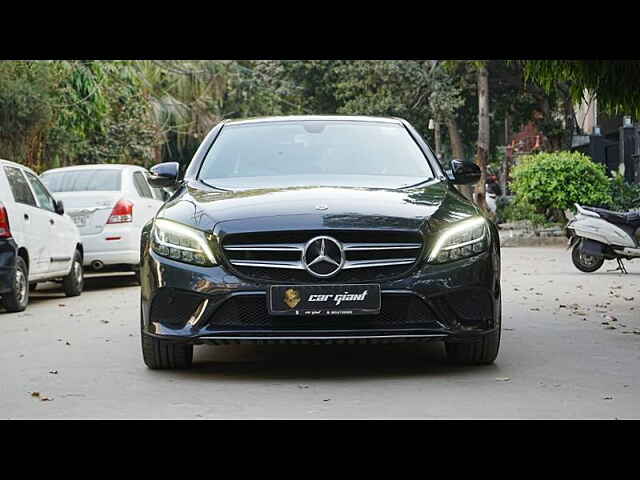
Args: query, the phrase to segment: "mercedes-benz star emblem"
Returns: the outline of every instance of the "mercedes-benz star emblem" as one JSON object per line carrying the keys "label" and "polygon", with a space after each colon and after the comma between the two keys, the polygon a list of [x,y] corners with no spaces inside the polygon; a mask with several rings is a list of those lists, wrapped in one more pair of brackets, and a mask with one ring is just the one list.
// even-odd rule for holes
{"label": "mercedes-benz star emblem", "polygon": [[342,245],[336,240],[327,236],[319,236],[310,240],[306,245],[303,254],[303,264],[306,270],[311,274],[317,277],[322,278],[330,277],[338,273],[343,266],[345,261]]}

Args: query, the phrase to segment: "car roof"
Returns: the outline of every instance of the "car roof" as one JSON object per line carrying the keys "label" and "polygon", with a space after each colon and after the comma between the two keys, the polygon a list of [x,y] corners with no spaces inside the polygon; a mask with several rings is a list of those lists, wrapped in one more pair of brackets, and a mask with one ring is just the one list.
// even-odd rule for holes
{"label": "car roof", "polygon": [[82,165],[78,165],[49,169],[42,173],[77,170],[92,169],[98,169],[105,170],[103,169],[126,170],[138,169],[147,170],[143,167],[138,165],[122,164],[86,164]]}
{"label": "car roof", "polygon": [[37,176],[37,174],[30,168],[25,165],[14,162],[0,158],[0,164],[4,164],[15,167],[21,168],[26,170],[32,173]]}
{"label": "car roof", "polygon": [[358,122],[381,123],[387,123],[402,124],[403,120],[396,117],[388,117],[336,115],[292,115],[290,116],[281,116],[259,117],[240,119],[227,119],[222,121],[226,125],[239,125],[257,123],[295,121],[349,121]]}

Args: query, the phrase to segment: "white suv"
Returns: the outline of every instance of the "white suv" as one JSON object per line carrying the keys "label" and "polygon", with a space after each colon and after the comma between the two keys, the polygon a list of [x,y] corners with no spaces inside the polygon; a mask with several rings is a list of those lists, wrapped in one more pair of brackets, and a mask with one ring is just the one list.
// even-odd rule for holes
{"label": "white suv", "polygon": [[7,311],[14,312],[25,310],[29,299],[29,290],[35,288],[37,282],[61,279],[65,294],[69,296],[79,296],[83,288],[83,249],[78,231],[72,220],[65,215],[62,202],[56,202],[47,189],[32,170],[22,165],[0,159],[0,302]]}
{"label": "white suv", "polygon": [[143,167],[131,165],[105,164],[66,167],[44,171],[40,178],[58,200],[63,200],[68,213],[75,222],[80,232],[84,249],[84,266],[90,266],[95,271],[131,270],[138,274],[140,259],[140,238],[142,229],[146,222],[155,216],[156,212],[164,202],[165,194],[161,189],[151,187],[147,180],[149,173]]}

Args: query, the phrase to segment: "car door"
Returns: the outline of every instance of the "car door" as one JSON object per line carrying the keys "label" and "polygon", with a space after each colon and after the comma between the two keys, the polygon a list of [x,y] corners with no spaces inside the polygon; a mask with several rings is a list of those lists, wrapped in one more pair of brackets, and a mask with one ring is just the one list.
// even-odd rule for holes
{"label": "car door", "polygon": [[52,274],[64,273],[65,274],[69,271],[75,248],[75,236],[74,227],[71,221],[63,215],[59,215],[55,210],[55,200],[38,178],[30,172],[25,170],[24,173],[31,186],[36,198],[39,208],[43,210],[47,215],[47,219],[49,246],[49,262],[48,272]]}
{"label": "car door", "polygon": [[11,165],[4,165],[3,168],[11,190],[14,200],[13,210],[11,219],[12,225],[23,232],[24,246],[26,247],[29,258],[29,281],[47,274],[49,266],[49,238],[48,217],[46,213],[38,207],[34,194],[21,168]]}

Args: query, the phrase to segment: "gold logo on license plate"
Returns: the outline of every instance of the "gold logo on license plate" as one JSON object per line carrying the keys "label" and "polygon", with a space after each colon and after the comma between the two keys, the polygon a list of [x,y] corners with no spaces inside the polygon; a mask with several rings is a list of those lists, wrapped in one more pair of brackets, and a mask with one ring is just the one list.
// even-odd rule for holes
{"label": "gold logo on license plate", "polygon": [[301,298],[299,293],[296,289],[288,288],[284,293],[284,301],[289,307],[290,308],[294,308],[301,300]]}

